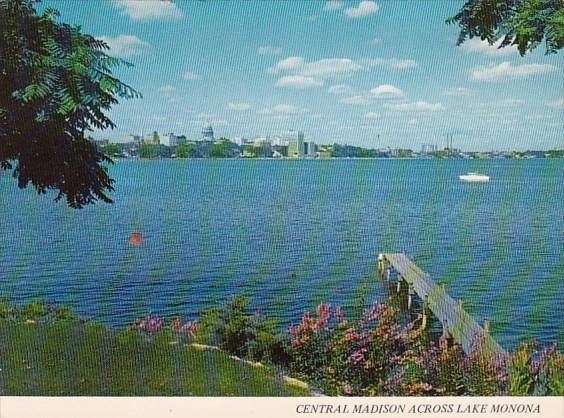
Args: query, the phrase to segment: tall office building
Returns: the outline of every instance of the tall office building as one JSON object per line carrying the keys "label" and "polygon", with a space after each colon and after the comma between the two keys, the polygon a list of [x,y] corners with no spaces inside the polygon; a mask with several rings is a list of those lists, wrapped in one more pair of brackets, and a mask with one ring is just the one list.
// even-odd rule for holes
{"label": "tall office building", "polygon": [[283,135],[283,139],[288,142],[288,157],[293,158],[303,158],[305,154],[304,135],[303,131],[295,131],[291,130]]}
{"label": "tall office building", "polygon": [[317,148],[316,144],[312,141],[307,141],[309,142],[304,142],[304,153],[306,157],[314,157],[316,156]]}

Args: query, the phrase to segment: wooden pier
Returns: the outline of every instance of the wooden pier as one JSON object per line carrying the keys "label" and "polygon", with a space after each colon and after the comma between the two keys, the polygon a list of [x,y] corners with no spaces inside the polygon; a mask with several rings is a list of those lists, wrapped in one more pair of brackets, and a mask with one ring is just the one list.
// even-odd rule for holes
{"label": "wooden pier", "polygon": [[423,315],[426,315],[427,310],[431,311],[443,326],[443,334],[448,338],[452,338],[456,343],[460,344],[465,353],[470,354],[476,349],[476,343],[481,342],[480,347],[485,353],[505,357],[508,353],[489,335],[489,321],[485,318],[483,328],[464,309],[462,300],[456,301],[446,293],[445,287],[435,283],[431,276],[423,271],[404,253],[383,253],[378,256],[378,272],[389,281],[392,277],[392,272],[397,272],[397,289],[399,294],[402,284],[408,288],[407,294],[408,298],[407,305],[410,310],[413,297],[416,293],[424,303]]}

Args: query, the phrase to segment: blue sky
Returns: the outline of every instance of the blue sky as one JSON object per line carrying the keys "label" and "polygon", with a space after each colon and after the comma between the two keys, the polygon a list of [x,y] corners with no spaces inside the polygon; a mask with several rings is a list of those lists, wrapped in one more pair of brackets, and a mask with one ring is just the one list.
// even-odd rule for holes
{"label": "blue sky", "polygon": [[512,48],[498,49],[476,39],[456,47],[457,26],[443,23],[461,7],[463,1],[233,1],[229,2],[85,0],[76,2],[58,0],[45,3],[60,10],[62,20],[81,25],[84,31],[105,40],[112,47],[111,54],[122,57],[135,64],[135,68],[118,70],[119,77],[142,92],[144,99],[123,101],[110,114],[119,127],[111,132],[95,133],[96,137],[118,140],[130,133],[173,132],[197,139],[203,126],[210,122],[218,136],[228,137],[274,135],[290,129],[303,130],[307,138],[321,144],[337,142],[370,147],[409,147],[418,150],[423,142],[444,146],[446,133],[454,134],[454,145],[464,150],[527,149],[563,148],[564,144],[564,53],[546,56],[544,44],[523,58]]}

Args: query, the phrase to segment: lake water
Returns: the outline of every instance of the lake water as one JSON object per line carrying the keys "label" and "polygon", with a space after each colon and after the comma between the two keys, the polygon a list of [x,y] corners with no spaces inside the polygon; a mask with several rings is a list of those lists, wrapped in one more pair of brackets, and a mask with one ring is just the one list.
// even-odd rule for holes
{"label": "lake water", "polygon": [[[297,321],[302,313],[324,300],[351,309],[362,301],[385,300],[388,291],[375,273],[377,253],[405,251],[456,298],[463,298],[468,311],[480,322],[483,317],[491,318],[493,335],[508,349],[526,337],[564,344],[564,160],[509,161],[362,160],[294,161],[186,160],[118,161],[110,170],[116,181],[115,204],[100,204],[77,211],[28,189],[21,192],[8,174],[0,175],[0,295],[18,303],[40,298],[68,305],[77,313],[114,325],[126,324],[148,312],[194,318],[203,307],[216,306],[239,292],[250,296],[253,307],[285,324]],[[471,184],[458,181],[458,176],[469,171],[484,172],[492,177],[489,183]],[[134,230],[143,233],[143,244],[133,247],[127,239]]]}

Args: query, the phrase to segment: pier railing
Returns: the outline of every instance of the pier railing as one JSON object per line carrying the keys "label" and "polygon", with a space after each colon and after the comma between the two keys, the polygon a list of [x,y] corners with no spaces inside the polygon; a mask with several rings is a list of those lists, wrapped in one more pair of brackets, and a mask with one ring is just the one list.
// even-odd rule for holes
{"label": "pier railing", "polygon": [[402,285],[407,286],[407,305],[410,310],[415,293],[423,301],[423,316],[429,311],[439,320],[443,327],[443,334],[448,338],[452,338],[456,343],[460,344],[465,353],[470,354],[479,348],[485,353],[503,357],[507,355],[506,351],[496,342],[489,332],[489,320],[485,319],[482,327],[466,311],[463,306],[462,300],[456,301],[446,293],[445,287],[437,284],[427,273],[422,270],[404,253],[381,253],[378,258],[378,273],[388,280],[392,280],[393,276],[397,277],[397,286],[398,294],[401,289]]}

